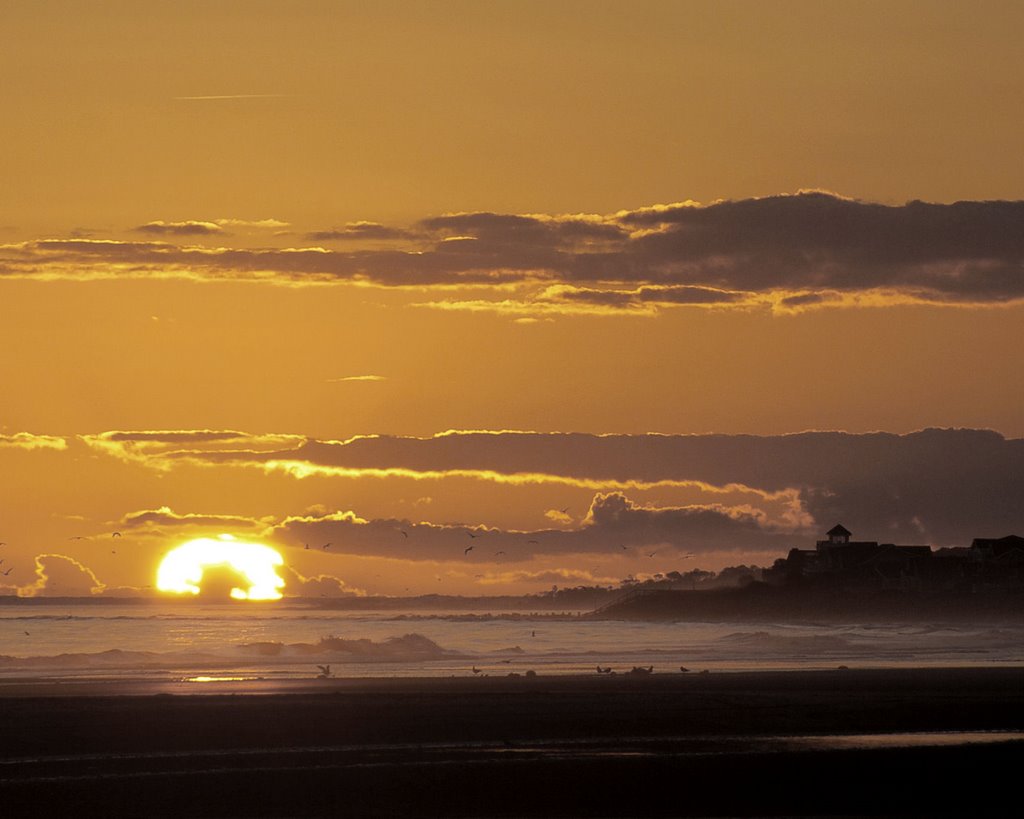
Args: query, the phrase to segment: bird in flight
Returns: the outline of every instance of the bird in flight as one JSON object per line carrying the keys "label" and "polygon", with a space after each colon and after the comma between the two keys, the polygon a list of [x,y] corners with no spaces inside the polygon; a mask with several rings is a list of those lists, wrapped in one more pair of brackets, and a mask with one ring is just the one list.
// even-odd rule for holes
{"label": "bird in flight", "polygon": [[647,556],[652,558],[657,554],[656,550],[655,552],[648,553],[648,555]]}
{"label": "bird in flight", "polygon": [[115,537],[122,537],[121,533],[118,531],[116,531],[112,533],[112,538]]}
{"label": "bird in flight", "polygon": [[400,530],[400,531],[403,536],[404,537],[408,538],[409,535],[408,534],[405,530]]}
{"label": "bird in flight", "polygon": [[471,538],[475,539],[475,538],[479,536],[477,535],[472,532],[467,530],[467,535]]}
{"label": "bird in flight", "polygon": [[495,553],[495,556],[506,554],[507,553],[503,550],[500,550]]}
{"label": "bird in flight", "polygon": [[464,555],[468,554],[468,553],[474,549],[474,546],[470,545],[464,549]]}
{"label": "bird in flight", "polygon": [[81,540],[90,539],[89,537],[83,536],[73,536],[68,539],[71,540]]}
{"label": "bird in flight", "polygon": [[566,507],[562,509],[559,511],[563,514],[568,514],[568,512],[571,507]]}
{"label": "bird in flight", "polygon": [[321,546],[321,548],[324,550],[325,550],[331,546],[332,544],[333,543],[329,542]]}
{"label": "bird in flight", "polygon": [[627,550],[627,547],[624,545],[620,544],[620,548],[624,550]]}
{"label": "bird in flight", "polygon": [[539,544],[539,540],[533,539],[526,541],[531,544]]}
{"label": "bird in flight", "polygon": [[326,679],[331,677],[332,675],[330,668],[330,665],[317,665],[317,667],[320,671],[320,674],[318,675],[318,679]]}
{"label": "bird in flight", "polygon": [[9,575],[13,569],[13,567],[10,567],[5,571],[0,572],[5,577]]}

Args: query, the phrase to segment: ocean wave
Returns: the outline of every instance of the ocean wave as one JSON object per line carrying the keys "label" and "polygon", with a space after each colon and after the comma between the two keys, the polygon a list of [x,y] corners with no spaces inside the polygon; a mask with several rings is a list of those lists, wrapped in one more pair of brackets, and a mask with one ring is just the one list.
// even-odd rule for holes
{"label": "ocean wave", "polygon": [[749,650],[815,652],[841,651],[850,649],[852,645],[848,639],[837,635],[780,635],[762,631],[755,632],[733,632],[718,639],[717,643]]}
{"label": "ocean wave", "polygon": [[39,669],[106,669],[123,668],[146,669],[178,669],[243,667],[256,662],[260,665],[284,664],[307,661],[313,658],[332,663],[413,663],[462,657],[459,652],[443,648],[425,636],[413,633],[376,641],[368,639],[345,639],[332,636],[321,638],[317,643],[302,643],[256,642],[237,645],[226,651],[174,651],[162,652],[113,649],[94,652],[64,653],[58,655],[21,657],[0,655],[0,672],[21,671]]}
{"label": "ocean wave", "polygon": [[289,644],[273,641],[265,641],[242,644],[236,647],[238,651],[249,656],[267,657],[274,656],[296,658],[313,656],[327,658],[338,662],[363,660],[377,662],[394,660],[403,662],[436,659],[461,656],[459,652],[445,649],[432,640],[420,634],[411,633],[400,636],[389,637],[381,641],[374,641],[366,638],[348,639],[332,636],[322,638],[316,643],[295,643]]}

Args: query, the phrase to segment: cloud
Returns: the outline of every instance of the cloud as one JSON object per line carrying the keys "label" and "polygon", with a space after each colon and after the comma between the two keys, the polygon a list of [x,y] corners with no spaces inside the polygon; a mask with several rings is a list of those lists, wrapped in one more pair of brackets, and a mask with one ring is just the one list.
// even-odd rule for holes
{"label": "cloud", "polygon": [[128,529],[150,529],[161,530],[167,528],[178,528],[182,527],[223,530],[254,529],[261,529],[266,525],[266,521],[233,515],[188,513],[178,514],[165,505],[153,510],[141,510],[125,514],[120,521],[121,525]]}
{"label": "cloud", "polygon": [[229,94],[225,95],[208,95],[186,96],[177,96],[172,98],[177,101],[213,101],[236,100],[259,99],[282,98],[288,96],[284,94]]}
{"label": "cloud", "polygon": [[555,523],[569,524],[573,522],[574,518],[562,510],[554,509],[547,509],[544,514],[545,517]]}
{"label": "cloud", "polygon": [[35,557],[35,570],[36,578],[34,582],[17,588],[18,597],[57,596],[65,597],[86,596],[102,593],[105,586],[88,567],[71,557],[57,554],[41,554]]}
{"label": "cloud", "polygon": [[657,315],[656,305],[643,303],[626,298],[610,299],[608,303],[600,299],[588,301],[582,299],[574,300],[551,297],[552,290],[547,289],[531,297],[506,299],[442,299],[416,303],[412,306],[438,310],[480,313],[490,313],[515,317],[516,322],[550,320],[560,316],[607,316],[653,317]]}
{"label": "cloud", "polygon": [[350,586],[336,576],[324,574],[306,577],[290,566],[283,566],[278,571],[279,575],[286,581],[283,590],[284,596],[295,597],[341,597],[366,596],[366,590]]}
{"label": "cloud", "polygon": [[[909,434],[814,432],[777,436],[727,435],[606,435],[501,431],[451,431],[424,438],[392,436],[362,436],[343,441],[324,441],[293,436],[267,436],[262,445],[225,446],[198,441],[187,447],[130,450],[131,457],[157,468],[169,468],[183,459],[212,467],[238,467],[352,479],[403,479],[439,481],[451,478],[466,478],[513,485],[556,485],[603,493],[666,487],[690,488],[722,501],[739,493],[745,505],[768,515],[774,525],[804,532],[807,537],[840,521],[862,538],[963,546],[975,537],[1024,532],[1024,439],[1007,439],[992,430],[929,429]],[[286,448],[273,448],[276,440],[291,441]],[[392,529],[406,522],[391,521]]]}
{"label": "cloud", "polygon": [[78,436],[82,441],[95,450],[127,462],[141,463],[154,468],[167,469],[194,456],[212,457],[217,453],[232,453],[239,458],[252,457],[264,451],[277,451],[283,446],[298,446],[306,439],[302,436],[288,435],[256,435],[232,430],[171,430],[157,431],[144,430],[140,431],[114,431]]}
{"label": "cloud", "polygon": [[555,285],[545,289],[536,296],[534,304],[560,303],[577,305],[581,304],[619,309],[634,309],[652,306],[664,307],[670,306],[734,307],[743,305],[753,307],[771,306],[773,302],[755,293],[724,290],[716,288],[690,285],[668,285],[646,286],[630,290],[582,288],[564,285]]}
{"label": "cloud", "polygon": [[259,220],[251,220],[232,218],[223,218],[214,220],[216,224],[222,227],[226,227],[252,229],[271,229],[275,230],[289,227],[291,223],[271,218]]}
{"label": "cloud", "polygon": [[408,230],[390,227],[374,222],[360,221],[348,223],[342,228],[338,229],[312,232],[305,234],[305,238],[311,241],[341,241],[364,240],[394,240],[420,238],[419,234]]}
{"label": "cloud", "polygon": [[[1024,300],[1024,201],[973,201],[942,204],[913,201],[898,206],[864,202],[818,191],[699,205],[691,202],[650,207],[604,215],[461,213],[425,218],[410,229],[388,227],[372,222],[351,222],[342,229],[308,234],[313,240],[387,239],[388,248],[331,250],[320,247],[268,248],[197,247],[160,242],[126,242],[78,239],[43,239],[0,246],[0,275],[71,278],[169,277],[260,280],[287,284],[347,282],[391,287],[516,286],[529,290],[509,304],[506,297],[458,303],[458,309],[534,312],[543,315],[589,305],[598,316],[628,306],[659,310],[689,306],[749,309],[753,305],[780,311],[915,303],[979,306],[1004,304]],[[214,222],[149,222],[135,230],[162,236],[215,236],[229,220]]]}
{"label": "cloud", "polygon": [[0,448],[14,448],[30,450],[40,449],[63,450],[67,449],[67,440],[61,437],[24,432],[9,434],[0,434]]}
{"label": "cloud", "polygon": [[571,569],[549,569],[538,571],[517,570],[502,572],[488,572],[476,580],[482,585],[506,585],[525,582],[560,585],[571,584],[581,584],[592,585],[613,582],[614,578],[599,577],[588,571]]}
{"label": "cloud", "polygon": [[331,555],[379,556],[417,561],[460,561],[479,564],[524,561],[540,555],[603,554],[636,556],[639,549],[656,547],[696,553],[727,550],[764,551],[781,557],[792,543],[791,533],[776,529],[755,511],[719,506],[654,507],[635,504],[619,492],[595,495],[586,517],[576,528],[519,531],[462,524],[447,524],[401,519],[365,519],[348,510],[325,515],[287,517],[268,533],[273,540],[300,548],[307,543],[332,542]]}
{"label": "cloud", "polygon": [[160,235],[191,236],[218,234],[222,232],[222,227],[218,223],[202,221],[185,221],[175,222],[154,221],[132,228],[136,232],[148,233]]}

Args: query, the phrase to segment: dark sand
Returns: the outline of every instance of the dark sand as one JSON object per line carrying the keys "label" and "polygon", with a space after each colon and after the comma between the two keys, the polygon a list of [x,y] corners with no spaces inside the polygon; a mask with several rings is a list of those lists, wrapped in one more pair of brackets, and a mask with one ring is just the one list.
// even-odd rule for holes
{"label": "dark sand", "polygon": [[0,816],[714,816],[1015,815],[1019,789],[1012,773],[1024,758],[1024,740],[938,746],[838,748],[798,738],[909,732],[1024,731],[1024,669],[853,670],[597,677],[335,680],[288,683],[0,685]]}

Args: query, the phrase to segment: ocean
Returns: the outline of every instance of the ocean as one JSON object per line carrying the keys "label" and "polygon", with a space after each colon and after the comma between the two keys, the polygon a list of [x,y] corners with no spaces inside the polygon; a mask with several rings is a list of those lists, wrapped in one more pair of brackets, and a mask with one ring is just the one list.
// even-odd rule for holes
{"label": "ocean", "polygon": [[642,622],[587,619],[575,613],[458,611],[344,611],[324,609],[298,601],[229,604],[107,603],[50,600],[0,604],[0,684],[33,680],[49,681],[146,680],[197,682],[310,679],[324,674],[334,677],[406,677],[596,674],[598,667],[622,674],[638,666],[666,674],[757,670],[1024,665],[1024,627],[1018,624],[888,623]]}

